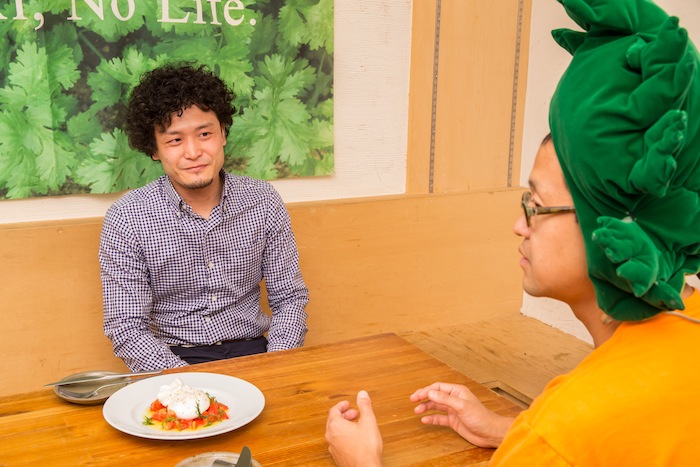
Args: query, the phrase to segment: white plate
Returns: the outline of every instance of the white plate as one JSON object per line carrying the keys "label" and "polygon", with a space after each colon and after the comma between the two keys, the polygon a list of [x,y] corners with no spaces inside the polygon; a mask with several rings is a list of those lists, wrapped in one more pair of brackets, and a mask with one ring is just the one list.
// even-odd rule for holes
{"label": "white plate", "polygon": [[[119,390],[107,399],[103,407],[103,416],[108,423],[116,429],[128,434],[149,439],[182,440],[208,437],[232,431],[254,420],[263,410],[265,403],[264,395],[255,385],[241,379],[225,375],[210,373],[189,372],[161,375],[137,381]],[[161,386],[170,384],[177,378],[192,388],[203,390],[220,402],[229,407],[228,419],[209,427],[195,430],[171,431],[162,430],[143,424],[144,417],[151,404],[156,398]]]}

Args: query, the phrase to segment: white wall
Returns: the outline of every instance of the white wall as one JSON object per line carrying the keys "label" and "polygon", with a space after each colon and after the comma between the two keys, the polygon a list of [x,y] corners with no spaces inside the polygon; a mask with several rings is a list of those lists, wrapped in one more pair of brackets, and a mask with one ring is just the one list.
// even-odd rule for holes
{"label": "white wall", "polygon": [[[581,30],[567,15],[562,6],[554,0],[533,0],[526,99],[521,171],[521,186],[527,186],[527,180],[537,150],[542,139],[549,132],[548,119],[549,102],[559,80],[571,59],[570,54],[557,45],[551,37],[551,29],[566,27]],[[531,297],[525,294],[522,311],[525,315],[534,317],[590,343],[592,341],[586,329],[573,315],[568,306],[558,301]],[[658,0],[655,2],[669,13],[680,18],[680,24],[688,30],[696,45],[700,47],[700,4],[695,0]]]}
{"label": "white wall", "polygon": [[[327,177],[279,180],[272,182],[286,202],[321,200],[397,194],[405,193],[410,62],[411,21],[411,0],[335,0],[335,78],[335,175]],[[31,198],[24,200],[0,200],[0,223],[77,218],[101,217],[119,194]]]}

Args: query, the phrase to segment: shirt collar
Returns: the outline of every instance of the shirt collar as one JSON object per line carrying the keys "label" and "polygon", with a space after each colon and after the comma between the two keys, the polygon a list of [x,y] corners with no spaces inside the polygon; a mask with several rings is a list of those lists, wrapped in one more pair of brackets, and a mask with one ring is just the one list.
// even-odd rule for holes
{"label": "shirt collar", "polygon": [[233,178],[221,169],[220,175],[222,178],[222,186],[223,184],[222,193],[222,198],[220,204],[225,211],[229,200],[233,200]]}
{"label": "shirt collar", "polygon": [[[176,211],[179,212],[186,210],[185,206],[188,206],[177,192],[168,176],[164,175],[163,189],[165,193],[167,200]],[[228,200],[233,199],[232,192],[233,194],[233,181],[231,176],[222,169],[219,174],[222,178],[223,185],[222,196],[220,203],[225,212]]]}
{"label": "shirt collar", "polygon": [[163,187],[166,197],[168,201],[171,205],[177,212],[181,212],[183,209],[184,202],[179,194],[178,194],[168,176],[164,175]]}

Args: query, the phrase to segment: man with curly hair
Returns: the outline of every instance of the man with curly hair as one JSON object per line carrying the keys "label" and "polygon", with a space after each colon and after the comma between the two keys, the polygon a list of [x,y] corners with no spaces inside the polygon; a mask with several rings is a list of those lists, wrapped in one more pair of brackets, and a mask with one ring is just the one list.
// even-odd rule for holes
{"label": "man with curly hair", "polygon": [[[276,190],[267,182],[226,173],[223,169],[226,140],[235,110],[232,104],[235,95],[222,80],[204,66],[178,64],[163,66],[145,74],[133,91],[128,104],[125,129],[131,146],[162,164],[165,175],[141,188],[131,191],[113,204],[105,215],[99,251],[103,289],[105,335],[112,341],[114,352],[134,371],[169,368],[263,352],[283,350],[302,346],[307,329],[305,308],[309,295],[299,268],[297,247],[286,208]],[[270,317],[260,308],[261,282],[264,278],[272,313]]]}

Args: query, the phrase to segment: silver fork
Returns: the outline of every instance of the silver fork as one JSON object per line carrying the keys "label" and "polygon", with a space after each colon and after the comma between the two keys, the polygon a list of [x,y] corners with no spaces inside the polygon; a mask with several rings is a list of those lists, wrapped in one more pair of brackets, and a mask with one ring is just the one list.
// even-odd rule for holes
{"label": "silver fork", "polygon": [[72,391],[65,388],[65,386],[60,387],[59,392],[64,395],[70,397],[77,399],[87,399],[92,397],[98,394],[102,389],[110,386],[121,385],[126,385],[131,383],[132,381],[127,380],[123,380],[118,382],[110,383],[99,386],[93,390],[89,392]]}

